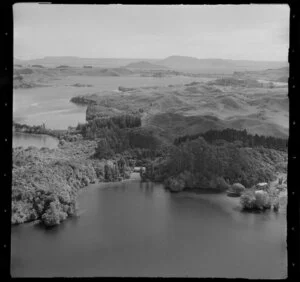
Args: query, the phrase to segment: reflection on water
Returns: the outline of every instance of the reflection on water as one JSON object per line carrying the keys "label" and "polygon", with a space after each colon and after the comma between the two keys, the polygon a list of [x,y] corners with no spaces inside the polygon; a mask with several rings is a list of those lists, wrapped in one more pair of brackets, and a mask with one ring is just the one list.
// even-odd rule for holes
{"label": "reflection on water", "polygon": [[27,147],[34,146],[38,148],[46,147],[52,149],[57,147],[59,140],[55,138],[47,135],[35,134],[30,134],[15,132],[13,132],[13,147]]}
{"label": "reflection on water", "polygon": [[286,220],[284,215],[272,213],[262,214],[241,213],[235,209],[236,203],[224,195],[213,195],[171,194],[160,185],[152,183],[142,183],[138,180],[131,180],[118,183],[92,184],[79,195],[79,207],[83,211],[79,217],[70,219],[50,231],[27,225],[12,227],[12,263],[11,270],[13,276],[139,276],[233,277],[258,278],[282,278],[286,276]]}

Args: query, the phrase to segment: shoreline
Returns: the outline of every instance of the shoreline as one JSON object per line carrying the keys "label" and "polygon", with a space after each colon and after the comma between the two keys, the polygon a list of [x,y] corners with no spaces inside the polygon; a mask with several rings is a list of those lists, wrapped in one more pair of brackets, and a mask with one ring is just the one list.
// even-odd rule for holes
{"label": "shoreline", "polygon": [[[137,181],[143,183],[150,182],[159,185],[163,185],[165,190],[167,190],[173,197],[184,198],[199,199],[221,207],[226,213],[231,212],[237,213],[245,212],[250,214],[252,213],[263,214],[265,211],[248,211],[243,209],[240,202],[240,197],[231,197],[226,194],[226,191],[214,191],[211,189],[185,189],[181,191],[175,193],[166,188],[163,183],[158,182],[144,181],[140,178],[139,173],[131,171],[129,178],[115,181],[101,181],[97,180],[93,183],[89,183],[89,184],[79,189],[76,194],[76,202],[78,201],[80,196],[88,190],[91,189],[99,189],[112,188],[110,187],[101,187],[102,185],[109,184],[114,184],[118,185],[124,182]],[[22,225],[30,226],[34,226],[39,225],[44,228],[50,228],[43,225],[42,221],[39,218],[38,220],[30,221],[22,223],[16,224],[12,224],[11,227]],[[67,219],[74,217],[78,217],[84,212],[79,209],[76,214],[68,217]],[[280,209],[279,214],[284,214],[286,207],[283,203]],[[281,191],[280,194],[285,194],[286,192]],[[273,210],[268,210],[269,213]]]}
{"label": "shoreline", "polygon": [[13,131],[13,135],[15,133],[24,135],[35,136],[37,137],[40,136],[50,137],[54,139],[58,139],[56,140],[59,141],[58,137],[45,133],[35,133],[27,132],[17,131]]}

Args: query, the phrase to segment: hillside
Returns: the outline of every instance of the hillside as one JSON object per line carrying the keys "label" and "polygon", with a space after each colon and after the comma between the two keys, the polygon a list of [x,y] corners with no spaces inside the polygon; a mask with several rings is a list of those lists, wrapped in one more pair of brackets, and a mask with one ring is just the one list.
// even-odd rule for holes
{"label": "hillside", "polygon": [[14,58],[14,64],[29,65],[38,64],[50,67],[53,67],[61,65],[68,65],[72,66],[83,67],[84,65],[88,65],[96,67],[116,68],[124,66],[124,65],[145,60],[148,62],[154,62],[157,60],[151,59],[146,59],[138,58],[140,59],[130,58],[85,58],[69,56],[47,56],[47,57],[35,59],[27,60],[23,60]]}
{"label": "hillside", "polygon": [[231,73],[235,71],[242,71],[251,70],[255,71],[262,70],[270,68],[278,68],[285,67],[289,64],[286,62],[280,62],[258,61],[232,60],[222,59],[199,59],[194,57],[180,56],[171,56],[157,62],[157,64],[161,65],[177,70],[183,70],[198,71],[210,73]]}
{"label": "hillside", "polygon": [[193,57],[181,56],[172,56],[162,59],[153,59],[141,58],[137,59],[127,58],[84,58],[68,56],[60,57],[50,57],[28,60],[21,60],[14,57],[14,64],[26,66],[35,65],[40,65],[48,67],[56,67],[60,65],[66,65],[76,67],[82,67],[87,65],[95,67],[108,68],[118,68],[130,65],[130,68],[137,69],[168,69],[180,71],[186,71],[196,73],[217,74],[215,73],[224,74],[232,74],[233,72],[248,71],[260,71],[268,69],[275,69],[288,67],[288,62],[260,61],[234,60],[213,58],[209,59],[201,59]]}
{"label": "hillside", "polygon": [[246,129],[251,133],[286,138],[288,134],[288,127],[289,117],[288,112],[289,106],[287,94],[287,87],[277,87],[251,80],[229,79],[225,85],[218,80],[207,82],[198,82],[166,87],[156,87],[122,88],[122,92],[105,92],[73,98],[73,102],[78,103],[89,104],[87,111],[87,121],[99,115],[103,116],[104,112],[118,114],[127,112],[141,115],[143,126],[153,126],[162,131],[170,138],[184,134],[192,134],[212,129],[223,129],[227,127],[237,129]]}
{"label": "hillside", "polygon": [[47,226],[51,226],[59,224],[67,218],[76,214],[77,210],[77,206],[76,197],[79,190],[89,184],[98,181],[117,181],[121,179],[128,178],[130,173],[130,167],[118,159],[97,161],[93,157],[98,142],[93,141],[78,140],[74,142],[61,141],[59,147],[53,150],[46,148],[39,149],[34,147],[30,147],[26,149],[20,147],[14,148],[13,153],[12,188],[12,224],[18,224],[26,222],[38,220]]}
{"label": "hillside", "polygon": [[167,69],[167,67],[165,66],[158,65],[145,61],[141,61],[137,62],[131,63],[125,66],[125,68],[134,69],[149,69],[158,70]]}
{"label": "hillside", "polygon": [[111,68],[105,68],[95,67],[91,68],[81,67],[74,67],[67,65],[61,65],[54,67],[44,67],[41,65],[34,65],[25,67],[23,66],[18,66],[14,65],[14,88],[28,88],[44,86],[52,86],[52,83],[58,80],[63,80],[70,76],[93,77],[114,77],[136,75],[133,71],[123,67]]}
{"label": "hillside", "polygon": [[233,73],[234,77],[248,79],[262,79],[266,80],[279,82],[283,82],[287,83],[288,82],[289,72],[289,68],[287,67],[282,67],[284,68],[274,69],[270,69],[259,71],[238,72]]}
{"label": "hillside", "polygon": [[202,137],[192,140],[188,140],[172,149],[168,157],[154,162],[148,166],[144,177],[153,181],[163,182],[171,191],[178,192],[187,189],[197,190],[206,189],[211,191],[220,192],[225,191],[234,183],[242,183],[245,187],[249,188],[261,181],[271,181],[276,179],[276,172],[286,173],[287,156],[285,152],[262,148],[250,148],[241,146],[231,143],[225,143],[216,145],[207,143]]}

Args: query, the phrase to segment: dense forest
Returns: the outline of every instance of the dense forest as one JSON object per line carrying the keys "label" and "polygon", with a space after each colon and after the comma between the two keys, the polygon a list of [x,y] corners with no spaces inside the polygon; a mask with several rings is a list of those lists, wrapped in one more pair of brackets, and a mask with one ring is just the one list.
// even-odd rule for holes
{"label": "dense forest", "polygon": [[128,179],[134,163],[127,159],[122,157],[116,157],[112,160],[104,160],[100,161],[96,159],[88,157],[94,153],[96,145],[96,141],[80,140],[81,141],[69,142],[57,149],[53,150],[46,148],[40,149],[32,147],[26,149],[18,148],[13,148],[12,193],[12,224],[17,224],[25,222],[37,220],[47,226],[57,225],[68,217],[76,214],[76,197],[79,190],[90,183],[95,183],[96,181],[107,182],[119,181],[123,179]]}
{"label": "dense forest", "polygon": [[250,79],[238,79],[230,77],[226,78],[222,78],[212,81],[208,83],[212,85],[231,86],[241,87],[254,88],[259,88],[264,87],[264,84],[257,81],[258,80]]}
{"label": "dense forest", "polygon": [[201,133],[193,135],[187,135],[179,137],[174,140],[174,145],[178,145],[184,142],[196,139],[201,136],[208,142],[212,144],[213,143],[222,143],[224,140],[231,143],[236,141],[236,145],[240,144],[241,146],[248,147],[257,147],[261,146],[266,148],[284,151],[287,151],[287,140],[270,136],[257,135],[257,134],[254,135],[247,133],[246,129],[242,130],[237,130],[228,128],[223,130],[211,130],[204,132],[206,133]]}
{"label": "dense forest", "polygon": [[[68,163],[62,163],[58,173],[57,161],[43,167],[44,174],[28,174],[36,177],[30,178],[33,187],[40,187],[42,182],[46,183],[44,177],[55,172],[61,179],[65,179],[66,175],[70,173],[80,180],[77,188],[88,184],[96,178],[103,181],[113,181],[130,177],[130,168],[134,165],[146,166],[146,173],[142,174],[142,180],[147,180],[164,183],[172,191],[180,191],[184,189],[207,189],[218,192],[227,190],[235,183],[240,183],[247,188],[251,188],[259,182],[267,182],[273,180],[277,171],[286,172],[286,140],[282,139],[248,134],[246,130],[227,129],[223,130],[210,130],[204,133],[179,137],[175,139],[173,143],[163,138],[155,128],[141,126],[141,117],[133,114],[123,114],[91,119],[86,124],[78,124],[77,128],[71,129],[63,135],[64,140],[70,142],[61,142],[63,148],[72,148],[71,152],[85,150],[85,146],[79,149],[80,142],[95,142],[95,148],[90,150],[92,158],[88,160],[89,164],[71,171],[73,162],[81,162],[75,159]],[[28,197],[18,188],[23,184],[24,174],[28,173],[29,168],[25,171],[18,171],[18,177],[14,176],[13,209],[13,223],[19,223],[39,219],[46,225],[56,225],[75,212],[75,198],[68,203],[56,197],[57,191],[41,194],[41,204],[31,200],[31,193]],[[14,123],[16,130],[38,133],[49,133],[44,126],[31,127]],[[30,156],[14,154],[14,164],[18,167],[21,160]],[[66,137],[76,134],[80,135],[84,139],[74,142]],[[65,185],[68,192],[73,186],[72,178],[67,177]],[[86,169],[90,169],[92,174],[87,174]],[[59,181],[54,178],[56,185]],[[28,153],[32,155],[33,151]],[[49,174],[45,170],[49,170]]]}
{"label": "dense forest", "polygon": [[82,134],[85,139],[97,140],[98,145],[95,151],[95,157],[101,159],[107,159],[114,158],[117,154],[121,154],[129,158],[133,158],[140,162],[148,158],[152,159],[158,156],[161,156],[166,149],[164,142],[156,135],[154,131],[149,128],[141,127],[141,118],[136,115],[127,114],[123,115],[101,118],[96,118],[87,122],[86,124],[78,124],[76,130]]}
{"label": "dense forest", "polygon": [[45,124],[34,126],[30,126],[25,124],[21,124],[19,123],[13,122],[13,126],[15,130],[20,132],[20,131],[28,133],[41,134],[46,134],[48,131],[45,126]]}
{"label": "dense forest", "polygon": [[95,157],[102,159],[109,159],[121,154],[128,159],[133,158],[147,167],[147,171],[143,178],[164,183],[168,186],[172,186],[176,189],[193,188],[204,188],[220,190],[225,190],[234,183],[238,182],[249,188],[259,182],[269,181],[273,179],[276,171],[286,171],[286,140],[273,137],[268,137],[248,134],[246,130],[227,129],[223,130],[210,130],[204,133],[179,137],[174,140],[173,144],[162,139],[155,130],[145,127],[141,127],[141,121],[139,117],[130,115],[119,115],[121,116],[91,120],[86,125],[78,125],[77,130],[81,131],[85,138],[97,139],[98,145],[95,152]]}
{"label": "dense forest", "polygon": [[229,186],[237,182],[242,184],[248,188],[260,182],[266,182],[274,179],[276,171],[286,171],[286,153],[272,149],[260,148],[255,149],[236,146],[234,143],[212,144],[208,143],[202,136],[196,139],[190,140],[182,143],[177,146],[170,147],[170,153],[166,159],[153,162],[148,165],[144,179],[148,179],[154,181],[163,181],[168,186],[175,186],[174,189],[181,190],[185,188],[204,188],[222,190],[226,190]]}
{"label": "dense forest", "polygon": [[127,114],[123,115],[113,116],[112,117],[98,118],[93,119],[84,124],[78,124],[77,129],[81,132],[84,137],[93,139],[94,138],[101,137],[101,132],[102,134],[104,128],[109,130],[111,129],[116,130],[116,128],[121,128],[119,129],[127,128],[140,127],[141,125],[141,118],[138,116]]}
{"label": "dense forest", "polygon": [[56,129],[56,130],[46,128],[45,124],[40,125],[36,125],[30,126],[25,124],[21,124],[14,122],[13,123],[13,131],[31,134],[43,134],[55,137],[61,140],[68,141],[74,141],[82,138],[81,134],[77,134],[80,133],[76,128],[69,127],[67,130],[62,129],[60,130]]}
{"label": "dense forest", "polygon": [[140,128],[122,129],[116,127],[113,129],[101,129],[102,138],[98,139],[98,145],[96,149],[95,156],[100,159],[104,158],[108,159],[113,157],[117,154],[125,154],[135,158],[135,159],[140,160],[147,158],[153,158],[157,156],[161,156],[163,154],[165,147],[161,140],[150,131],[144,128]]}

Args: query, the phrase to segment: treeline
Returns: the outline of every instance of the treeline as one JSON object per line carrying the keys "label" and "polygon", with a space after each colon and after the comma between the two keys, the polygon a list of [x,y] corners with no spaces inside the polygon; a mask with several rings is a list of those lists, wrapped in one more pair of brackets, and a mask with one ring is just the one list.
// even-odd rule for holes
{"label": "treeline", "polygon": [[278,138],[270,136],[257,135],[257,134],[254,135],[247,133],[246,129],[242,130],[237,130],[228,128],[223,130],[210,130],[204,133],[200,133],[192,135],[187,135],[179,137],[174,140],[174,145],[178,145],[184,142],[196,139],[201,136],[208,142],[211,143],[219,142],[220,143],[224,140],[231,143],[235,142],[240,145],[246,147],[259,147],[261,146],[266,148],[284,151],[287,151],[287,139]]}
{"label": "treeline", "polygon": [[[52,150],[45,148],[40,150],[37,148],[22,149],[24,148],[14,148],[13,153],[12,190],[12,215],[11,220],[12,224],[17,224],[37,220],[47,226],[57,225],[68,217],[76,214],[76,204],[77,194],[80,189],[88,185],[97,181],[106,182],[119,181],[130,177],[131,168],[134,164],[130,159],[122,157],[117,157],[112,160],[104,160],[100,161],[89,157],[94,147],[89,141],[84,141],[73,146],[69,146],[67,152],[63,150],[58,154],[53,153]],[[87,154],[83,159],[82,154]]]}
{"label": "treeline", "polygon": [[84,137],[88,138],[92,138],[103,137],[103,133],[106,133],[105,129],[112,130],[114,131],[118,129],[130,128],[139,127],[141,126],[141,119],[139,116],[127,114],[123,114],[125,115],[120,115],[116,116],[101,118],[96,118],[92,120],[85,124],[78,124],[78,125],[76,129],[81,132]]}
{"label": "treeline", "polygon": [[20,132],[32,133],[37,134],[47,134],[48,130],[47,128],[46,130],[45,124],[34,126],[30,126],[25,124],[21,124],[14,122],[13,121],[13,126],[15,130],[15,131]]}
{"label": "treeline", "polygon": [[161,140],[150,131],[144,128],[133,128],[121,129],[116,127],[112,129],[104,129],[101,131],[102,137],[99,139],[97,148],[96,149],[95,156],[100,159],[104,158],[106,159],[113,158],[117,154],[124,154],[125,151],[127,155],[138,160],[141,160],[145,158],[152,158],[163,155],[164,149]]}
{"label": "treeline", "polygon": [[55,137],[59,139],[63,139],[67,140],[70,139],[70,136],[79,133],[75,130],[71,130],[70,128],[67,130],[54,130],[46,128],[45,124],[44,123],[41,125],[32,126],[24,124],[13,122],[13,127],[14,131],[19,132],[31,134],[43,134]]}
{"label": "treeline", "polygon": [[151,129],[141,127],[141,120],[140,116],[131,114],[123,114],[123,115],[101,118],[96,118],[87,122],[86,124],[78,124],[76,130],[82,134],[85,138],[90,139],[97,140],[98,144],[95,153],[95,157],[102,159],[109,159],[113,158],[118,154],[124,154],[128,157],[140,160],[157,157],[162,155],[165,149],[162,149],[163,143],[159,137]]}
{"label": "treeline", "polygon": [[262,148],[253,149],[242,147],[238,147],[231,143],[220,146],[206,142],[201,136],[198,139],[190,140],[179,145],[171,147],[169,155],[166,159],[158,162],[153,162],[147,167],[145,177],[153,181],[163,181],[167,186],[176,187],[175,189],[194,188],[203,188],[221,190],[225,190],[234,183],[240,183],[248,188],[260,182],[267,182],[273,179],[276,171],[283,170],[286,165],[286,153],[274,150]]}
{"label": "treeline", "polygon": [[231,77],[227,77],[229,78],[222,78],[212,81],[208,83],[212,85],[231,86],[248,87],[259,88],[264,87],[264,84],[253,79],[238,79]]}

